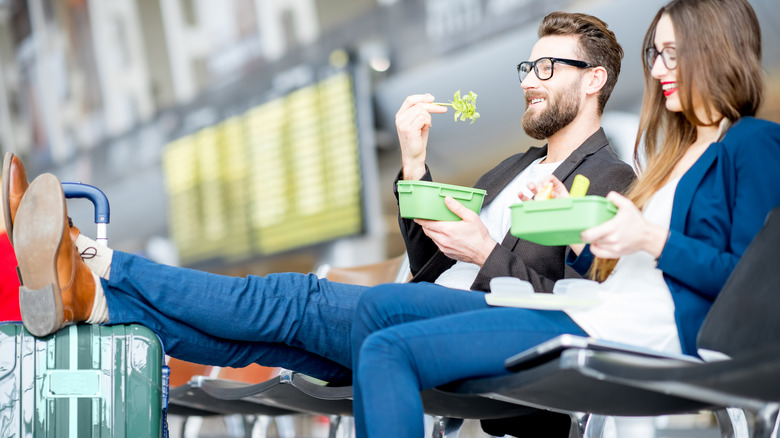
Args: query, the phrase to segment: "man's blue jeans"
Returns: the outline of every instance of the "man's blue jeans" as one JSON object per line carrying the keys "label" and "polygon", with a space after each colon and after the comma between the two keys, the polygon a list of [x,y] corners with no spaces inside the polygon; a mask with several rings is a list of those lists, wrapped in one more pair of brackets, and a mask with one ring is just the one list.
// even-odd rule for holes
{"label": "man's blue jeans", "polygon": [[454,290],[427,283],[415,284],[389,284],[371,288],[362,295],[353,325],[354,408],[358,437],[423,437],[423,409],[419,392],[458,379],[507,374],[503,363],[508,357],[562,334],[586,335],[584,331],[563,312],[512,308],[495,308],[487,305],[482,292]]}
{"label": "man's blue jeans", "polygon": [[231,277],[157,264],[141,257],[114,251],[109,281],[102,280],[108,306],[110,323],[140,323],[155,331],[161,338],[167,354],[183,360],[211,365],[241,367],[251,363],[288,368],[331,382],[344,382],[350,379],[351,356],[350,343],[351,326],[358,299],[366,287],[330,282],[312,274],[286,273],[265,276]]}

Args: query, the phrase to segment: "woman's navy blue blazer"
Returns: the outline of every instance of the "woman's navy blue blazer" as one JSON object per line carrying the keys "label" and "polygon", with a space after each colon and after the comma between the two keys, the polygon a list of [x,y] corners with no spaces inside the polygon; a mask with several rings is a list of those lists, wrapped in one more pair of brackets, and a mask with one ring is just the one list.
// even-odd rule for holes
{"label": "woman's navy blue blazer", "polygon": [[780,205],[780,182],[776,176],[780,170],[780,124],[745,116],[736,122],[727,132],[723,140],[712,145],[683,176],[677,187],[672,211],[669,237],[656,265],[662,270],[675,304],[675,318],[684,354],[696,355],[696,337],[705,317],[716,297],[753,238],[761,228],[768,213],[776,206]]}

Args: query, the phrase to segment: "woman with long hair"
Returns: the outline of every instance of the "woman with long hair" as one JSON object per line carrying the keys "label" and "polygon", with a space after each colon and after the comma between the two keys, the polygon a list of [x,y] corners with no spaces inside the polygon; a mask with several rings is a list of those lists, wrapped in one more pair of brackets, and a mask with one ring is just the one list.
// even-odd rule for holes
{"label": "woman with long hair", "polygon": [[[645,35],[643,57],[645,89],[635,156],[645,167],[626,198],[614,192],[607,196],[619,209],[615,218],[582,233],[583,241],[590,242],[571,263],[577,270],[589,269],[598,281],[601,303],[593,307],[555,311],[488,307],[483,293],[449,290],[432,284],[385,285],[370,289],[361,297],[352,331],[356,421],[359,436],[418,437],[423,435],[422,407],[419,391],[459,379],[506,374],[503,361],[511,355],[564,333],[590,336],[664,351],[697,355],[695,337],[716,296],[771,209],[780,204],[780,192],[772,179],[780,164],[780,125],[754,117],[762,100],[761,40],[758,20],[747,0],[673,0],[658,11]],[[555,183],[556,196],[567,196],[562,184]]]}

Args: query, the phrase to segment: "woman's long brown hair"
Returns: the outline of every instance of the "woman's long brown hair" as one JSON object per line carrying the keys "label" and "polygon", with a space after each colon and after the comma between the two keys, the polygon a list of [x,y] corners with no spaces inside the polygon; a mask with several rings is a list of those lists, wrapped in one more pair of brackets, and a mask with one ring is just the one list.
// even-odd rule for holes
{"label": "woman's long brown hair", "polygon": [[[644,38],[642,58],[645,82],[644,95],[634,153],[635,164],[640,171],[640,176],[626,195],[641,209],[655,192],[665,184],[676,164],[696,138],[696,126],[717,124],[716,115],[735,121],[741,117],[755,115],[762,101],[764,84],[761,63],[761,37],[758,19],[747,0],[672,0],[656,14]],[[651,76],[651,70],[644,60],[644,48],[654,47],[656,25],[664,14],[670,17],[674,27],[677,57],[677,86],[683,112],[667,111],[660,82]],[[596,258],[589,276],[600,281],[607,279],[618,260]],[[705,110],[705,120],[701,120],[694,112],[694,98],[700,99]],[[642,163],[640,156],[644,156],[644,170]]]}

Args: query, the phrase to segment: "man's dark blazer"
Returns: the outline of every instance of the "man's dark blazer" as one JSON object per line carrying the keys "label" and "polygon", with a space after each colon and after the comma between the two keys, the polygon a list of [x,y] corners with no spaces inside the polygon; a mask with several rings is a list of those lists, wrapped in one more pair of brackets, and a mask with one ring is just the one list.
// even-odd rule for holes
{"label": "man's dark blazer", "polygon": [[[471,290],[489,291],[489,282],[493,277],[512,276],[531,282],[535,290],[541,292],[550,292],[557,279],[582,276],[565,264],[567,246],[544,246],[520,239],[507,233],[500,245],[496,245],[471,286]],[[580,173],[590,180],[588,194],[605,196],[610,191],[624,192],[636,177],[632,167],[620,160],[610,145],[603,129],[599,129],[565,159],[553,173],[569,190],[575,176]],[[413,221],[399,217],[400,229],[405,242],[413,276],[411,282],[434,282],[440,274],[456,262],[439,251],[434,242],[424,234],[422,228]],[[474,186],[487,191],[482,207],[489,205],[495,198],[515,177],[535,160],[547,155],[547,146],[530,148],[527,152],[511,156],[481,177]],[[427,170],[422,180],[432,181],[431,174]],[[394,191],[398,199],[397,185]]]}

